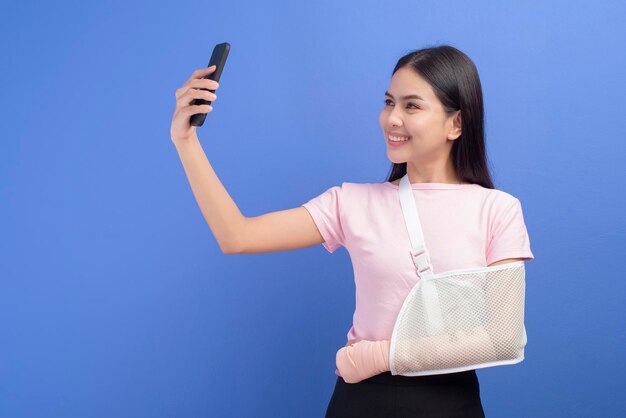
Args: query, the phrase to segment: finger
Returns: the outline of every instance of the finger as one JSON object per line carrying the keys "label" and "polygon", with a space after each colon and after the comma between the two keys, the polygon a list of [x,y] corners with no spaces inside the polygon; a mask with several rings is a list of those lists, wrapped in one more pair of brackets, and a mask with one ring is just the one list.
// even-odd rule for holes
{"label": "finger", "polygon": [[219,83],[217,81],[208,79],[201,78],[199,79],[191,79],[186,82],[181,88],[177,89],[175,95],[177,99],[186,93],[189,89],[197,88],[216,91],[219,87]]}
{"label": "finger", "polygon": [[188,81],[190,81],[194,79],[198,79],[203,77],[215,71],[217,65],[213,65],[208,67],[200,69],[194,71]]}
{"label": "finger", "polygon": [[208,101],[213,102],[217,99],[217,95],[209,91],[190,88],[187,92],[178,98],[176,102],[176,107],[179,108],[192,104],[195,99],[203,99]]}
{"label": "finger", "polygon": [[190,105],[180,110],[183,112],[189,114],[206,113],[210,113],[213,109],[214,108],[210,105]]}
{"label": "finger", "polygon": [[189,104],[195,99],[203,99],[209,101],[213,101],[217,99],[217,95],[210,91],[202,89],[190,88],[184,95],[179,98],[183,105]]}
{"label": "finger", "polygon": [[196,80],[201,79],[207,75],[215,71],[217,65],[213,65],[208,67],[196,70],[192,74],[188,80],[183,84],[181,88],[176,91],[175,95],[177,98],[184,94],[189,87],[192,81]]}
{"label": "finger", "polygon": [[219,83],[217,81],[209,79],[202,78],[200,79],[194,79],[189,82],[189,87],[207,88],[208,89],[213,90],[218,88],[219,87]]}

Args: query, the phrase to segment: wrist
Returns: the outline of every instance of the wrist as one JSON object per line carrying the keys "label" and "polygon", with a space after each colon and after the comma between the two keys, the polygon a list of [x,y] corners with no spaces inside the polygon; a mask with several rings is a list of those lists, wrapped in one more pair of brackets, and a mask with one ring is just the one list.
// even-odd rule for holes
{"label": "wrist", "polygon": [[173,142],[177,150],[181,150],[180,149],[190,145],[198,144],[199,143],[199,139],[196,134],[194,134],[186,138],[177,138],[179,139],[172,138],[172,142]]}

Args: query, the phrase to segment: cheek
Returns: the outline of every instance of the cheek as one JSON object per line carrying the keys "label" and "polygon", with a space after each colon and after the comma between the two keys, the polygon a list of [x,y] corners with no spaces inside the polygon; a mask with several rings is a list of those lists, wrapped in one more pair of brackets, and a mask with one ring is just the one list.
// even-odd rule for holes
{"label": "cheek", "polygon": [[418,133],[427,134],[432,131],[434,125],[432,120],[430,120],[426,117],[415,117],[407,120],[407,130]]}
{"label": "cheek", "polygon": [[426,131],[426,126],[427,126],[423,121],[415,120],[411,120],[406,122],[405,127],[406,131],[412,135],[419,136],[423,136]]}

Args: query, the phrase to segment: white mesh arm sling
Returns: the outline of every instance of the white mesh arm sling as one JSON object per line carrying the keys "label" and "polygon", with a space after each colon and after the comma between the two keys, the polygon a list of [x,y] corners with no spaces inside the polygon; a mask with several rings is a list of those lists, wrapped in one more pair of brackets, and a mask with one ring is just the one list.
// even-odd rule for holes
{"label": "white mesh arm sling", "polygon": [[524,350],[527,340],[524,323],[525,269],[523,261],[488,267],[461,269],[435,274],[425,244],[418,213],[408,175],[404,175],[399,183],[399,197],[412,247],[411,254],[420,279],[407,296],[396,320],[390,344],[390,370],[393,375],[415,376],[451,373],[492,366],[516,364],[524,360]]}

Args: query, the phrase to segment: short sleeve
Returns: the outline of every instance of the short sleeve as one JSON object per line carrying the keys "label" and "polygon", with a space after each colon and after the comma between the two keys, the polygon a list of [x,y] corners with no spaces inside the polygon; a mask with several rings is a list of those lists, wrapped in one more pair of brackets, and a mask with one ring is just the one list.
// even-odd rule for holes
{"label": "short sleeve", "polygon": [[308,210],[324,240],[322,244],[331,254],[340,246],[345,246],[341,219],[342,201],[342,186],[335,186],[330,188],[318,196],[310,200],[302,205]]}
{"label": "short sleeve", "polygon": [[510,258],[522,258],[526,260],[535,259],[531,251],[529,238],[523,216],[521,204],[519,199],[515,198],[513,204],[510,205],[493,220],[486,259],[488,265],[500,260]]}

